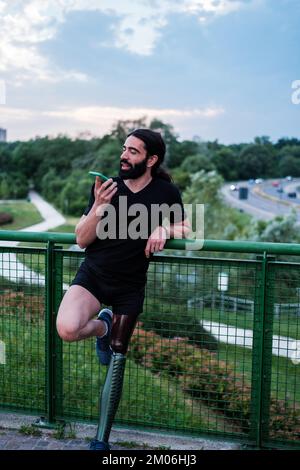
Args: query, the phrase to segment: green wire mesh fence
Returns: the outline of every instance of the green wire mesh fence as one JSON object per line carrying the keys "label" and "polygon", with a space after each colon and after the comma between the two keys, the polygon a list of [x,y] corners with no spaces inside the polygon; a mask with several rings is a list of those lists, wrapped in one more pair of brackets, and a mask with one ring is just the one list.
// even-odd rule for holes
{"label": "green wire mesh fence", "polygon": [[[268,255],[268,251],[280,253],[279,247],[271,244],[237,246],[236,251],[262,253],[246,257],[242,254],[238,258],[197,256],[193,252],[174,255],[156,256],[149,269],[145,306],[131,341],[127,362],[122,398],[116,419],[116,424],[138,428],[169,431],[173,433],[222,438],[232,438],[260,447],[299,447],[300,421],[300,263],[283,261]],[[0,409],[29,413],[43,417],[44,421],[50,423],[60,420],[97,421],[99,392],[105,378],[106,368],[99,365],[94,352],[94,340],[90,339],[75,343],[63,343],[57,335],[55,325],[56,314],[64,292],[68,287],[83,259],[83,252],[62,249],[52,234],[46,247],[36,248],[0,246]],[[234,251],[234,243],[219,242],[211,244],[220,251]],[[297,254],[295,246],[285,247],[289,254]],[[57,237],[59,243],[66,241]]]}

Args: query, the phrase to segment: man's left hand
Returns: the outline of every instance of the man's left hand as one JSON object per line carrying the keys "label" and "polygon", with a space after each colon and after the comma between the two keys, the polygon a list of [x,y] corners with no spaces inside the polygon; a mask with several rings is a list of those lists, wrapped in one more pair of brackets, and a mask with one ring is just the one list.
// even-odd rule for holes
{"label": "man's left hand", "polygon": [[156,253],[154,252],[162,251],[164,247],[167,240],[167,232],[165,227],[159,226],[153,231],[148,240],[147,243],[145,250],[145,254],[147,258],[149,258],[151,253]]}

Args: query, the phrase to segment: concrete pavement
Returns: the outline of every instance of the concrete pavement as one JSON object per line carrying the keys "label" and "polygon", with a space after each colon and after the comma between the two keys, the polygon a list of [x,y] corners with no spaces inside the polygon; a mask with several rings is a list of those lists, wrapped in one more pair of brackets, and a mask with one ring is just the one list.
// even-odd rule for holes
{"label": "concrete pavement", "polygon": [[[64,438],[57,439],[58,434],[64,434],[54,430],[37,428],[32,426],[37,417],[12,413],[2,413],[0,416],[0,450],[88,450],[90,440],[94,439],[97,429],[96,425],[78,423],[74,424],[70,427],[66,426]],[[110,442],[112,450],[214,450],[238,450],[242,448],[240,444],[233,442],[201,438],[180,436],[170,433],[164,433],[159,431],[153,432],[146,432],[138,430],[113,427]]]}

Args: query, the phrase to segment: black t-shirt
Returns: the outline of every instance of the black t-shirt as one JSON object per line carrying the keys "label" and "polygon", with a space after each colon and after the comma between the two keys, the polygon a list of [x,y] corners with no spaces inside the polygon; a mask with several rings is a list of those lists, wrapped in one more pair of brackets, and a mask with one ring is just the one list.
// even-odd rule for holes
{"label": "black t-shirt", "polygon": [[[179,191],[175,185],[160,178],[153,178],[148,185],[135,194],[129,189],[121,178],[116,177],[112,179],[118,183],[118,190],[111,200],[111,204],[115,210],[115,222],[111,223],[112,219],[108,217],[109,212],[105,212],[99,224],[97,231],[98,237],[85,249],[85,262],[96,273],[109,280],[113,278],[127,284],[144,285],[146,281],[146,274],[151,258],[146,258],[144,251],[149,237],[155,228],[167,220],[171,223],[182,221],[184,217],[184,211],[181,197]],[[94,202],[94,184],[93,184],[88,205],[84,212],[84,216],[88,214]],[[102,235],[110,229],[110,238]],[[137,204],[142,204],[143,212],[139,211]],[[135,232],[134,239],[127,235]],[[101,234],[99,239],[99,230],[101,226]],[[113,210],[110,215],[113,216]]]}

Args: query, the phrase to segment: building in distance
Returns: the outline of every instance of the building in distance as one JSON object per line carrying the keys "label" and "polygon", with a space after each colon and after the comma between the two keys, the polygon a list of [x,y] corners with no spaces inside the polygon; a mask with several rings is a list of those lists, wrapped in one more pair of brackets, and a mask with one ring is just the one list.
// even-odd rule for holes
{"label": "building in distance", "polygon": [[6,142],[7,140],[7,133],[6,129],[2,128],[0,128],[0,142]]}

